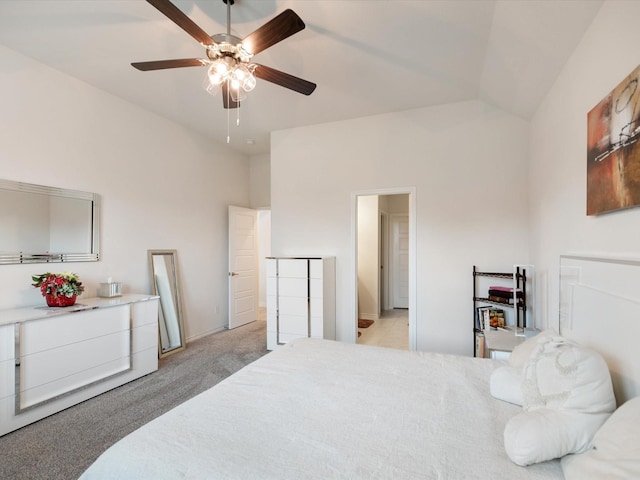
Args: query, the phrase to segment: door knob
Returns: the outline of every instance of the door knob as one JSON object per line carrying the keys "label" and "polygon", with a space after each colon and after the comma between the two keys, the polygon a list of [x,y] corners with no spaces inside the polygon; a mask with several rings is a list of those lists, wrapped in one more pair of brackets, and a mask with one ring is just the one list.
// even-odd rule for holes
{"label": "door knob", "polygon": [[239,274],[235,272],[231,272],[230,271],[229,276],[235,276],[239,275]]}

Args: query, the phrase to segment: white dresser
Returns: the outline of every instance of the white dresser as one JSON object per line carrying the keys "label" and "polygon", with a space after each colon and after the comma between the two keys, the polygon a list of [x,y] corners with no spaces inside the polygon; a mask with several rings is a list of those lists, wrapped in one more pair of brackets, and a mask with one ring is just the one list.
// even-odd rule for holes
{"label": "white dresser", "polygon": [[295,338],[307,337],[335,339],[335,257],[270,257],[266,259],[267,277],[267,348],[271,351]]}
{"label": "white dresser", "polygon": [[158,368],[158,296],[128,294],[114,298],[81,298],[75,306],[62,308],[36,307],[0,311],[0,436],[154,371]]}

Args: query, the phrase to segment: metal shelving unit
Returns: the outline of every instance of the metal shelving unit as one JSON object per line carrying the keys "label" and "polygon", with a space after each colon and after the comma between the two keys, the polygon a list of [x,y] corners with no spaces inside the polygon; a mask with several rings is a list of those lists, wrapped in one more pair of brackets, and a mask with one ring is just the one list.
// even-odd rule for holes
{"label": "metal shelving unit", "polygon": [[[518,328],[527,329],[527,273],[525,268],[518,266],[514,266],[514,272],[493,272],[479,271],[475,265],[473,267],[473,314],[474,356],[477,356],[477,339],[478,335],[483,335],[483,331],[477,328],[475,321],[476,309],[480,304],[501,306],[514,309],[514,329],[517,333]],[[477,277],[488,277],[513,281],[514,289],[513,303],[499,301],[480,296],[479,297]],[[522,295],[519,299],[515,289],[522,289]]]}

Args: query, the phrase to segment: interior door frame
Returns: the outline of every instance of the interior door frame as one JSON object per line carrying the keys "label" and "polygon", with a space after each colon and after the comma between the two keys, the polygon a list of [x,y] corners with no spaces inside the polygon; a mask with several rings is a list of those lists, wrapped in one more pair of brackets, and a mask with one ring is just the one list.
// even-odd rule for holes
{"label": "interior door frame", "polygon": [[357,213],[358,197],[376,195],[380,196],[402,194],[409,194],[409,200],[409,307],[409,350],[417,350],[417,271],[416,264],[417,260],[416,249],[417,245],[416,187],[394,187],[388,188],[367,190],[351,192],[351,209],[350,236],[351,240],[350,253],[350,277],[352,285],[351,308],[352,312],[353,326],[351,342],[357,343],[358,321],[358,302],[357,247],[358,243],[357,232]]}

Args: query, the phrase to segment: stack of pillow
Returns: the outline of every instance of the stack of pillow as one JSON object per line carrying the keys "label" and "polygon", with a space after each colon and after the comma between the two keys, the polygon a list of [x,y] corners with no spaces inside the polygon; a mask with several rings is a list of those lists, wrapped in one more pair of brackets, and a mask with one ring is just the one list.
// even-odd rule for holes
{"label": "stack of pillow", "polygon": [[[519,345],[511,354],[508,365],[496,369],[491,376],[490,389],[494,397],[523,407],[523,412],[511,418],[505,427],[504,440],[507,454],[514,463],[523,466],[563,457],[562,466],[567,480],[605,478],[609,479],[640,478],[640,398],[629,401],[613,415],[616,405],[610,374],[604,359],[596,352],[565,339],[551,330],[547,330]],[[621,427],[626,427],[626,434],[617,434]],[[612,462],[615,466],[612,474]]]}

